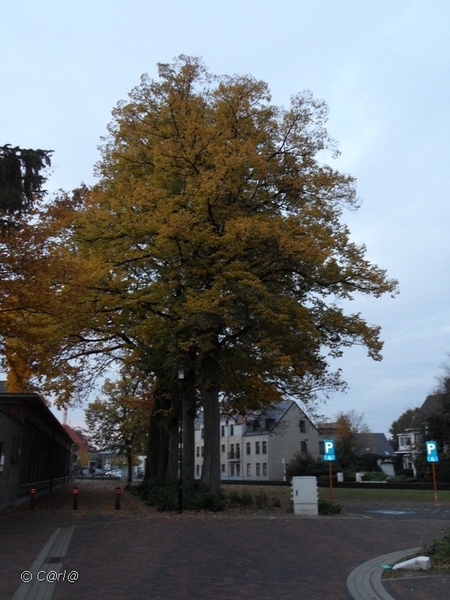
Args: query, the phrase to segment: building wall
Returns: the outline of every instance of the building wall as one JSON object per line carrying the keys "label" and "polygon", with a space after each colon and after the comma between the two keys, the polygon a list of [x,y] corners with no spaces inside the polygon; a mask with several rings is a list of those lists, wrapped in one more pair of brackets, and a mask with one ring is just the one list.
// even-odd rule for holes
{"label": "building wall", "polygon": [[38,494],[52,489],[54,485],[69,481],[71,473],[72,441],[60,423],[37,394],[0,394],[0,441],[3,463],[0,478],[0,509],[30,494],[30,489],[35,488]]}
{"label": "building wall", "polygon": [[318,431],[297,405],[294,402],[270,435],[269,444],[270,455],[269,472],[268,478],[272,480],[283,480],[285,473],[285,466],[297,452],[307,452],[316,459],[320,458],[319,447],[319,443],[322,439]]}
{"label": "building wall", "polygon": [[23,428],[19,419],[8,412],[0,406],[0,508],[7,505],[21,494],[20,463],[20,450],[23,440]]}
{"label": "building wall", "polygon": [[[308,452],[316,458],[320,458],[320,450],[319,443],[322,439],[318,431],[312,424],[298,406],[293,402],[284,404],[289,408],[284,412],[280,411],[279,418],[274,421],[273,425],[265,429],[263,416],[261,421],[262,427],[253,428],[251,421],[245,421],[242,417],[222,419],[220,424],[221,476],[222,480],[283,481],[285,474],[285,466],[296,452],[303,451]],[[195,477],[200,479],[203,461],[203,450],[202,423],[198,422],[195,434],[196,453],[195,458]]]}

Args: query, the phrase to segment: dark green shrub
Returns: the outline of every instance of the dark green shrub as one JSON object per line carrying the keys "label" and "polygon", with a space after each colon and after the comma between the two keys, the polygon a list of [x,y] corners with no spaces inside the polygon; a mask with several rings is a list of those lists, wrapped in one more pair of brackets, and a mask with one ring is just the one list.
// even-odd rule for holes
{"label": "dark green shrub", "polygon": [[381,471],[377,471],[373,472],[368,472],[364,473],[363,477],[363,481],[373,481],[375,482],[386,481],[386,480],[388,476],[387,474]]}
{"label": "dark green shrub", "polygon": [[[177,484],[173,483],[162,486],[150,485],[143,489],[141,496],[149,506],[155,506],[157,510],[161,512],[176,511],[179,507],[179,489]],[[193,491],[184,491],[182,502],[183,506],[183,510],[208,510],[214,512],[222,511],[226,508],[227,502],[225,497],[222,494],[216,495],[197,486]]]}
{"label": "dark green shrub", "polygon": [[237,491],[231,491],[227,498],[228,508],[236,508],[238,507],[247,508],[251,507],[253,499],[251,494],[247,492],[243,492],[241,493]]}
{"label": "dark green shrub", "polygon": [[256,494],[255,493],[254,499],[255,497],[255,503],[258,509],[264,509],[268,507],[269,505],[269,499],[266,493],[264,492],[260,492]]}
{"label": "dark green shrub", "polygon": [[227,503],[226,498],[221,494],[217,495],[205,490],[199,489],[186,494],[183,498],[183,506],[185,510],[207,510],[213,512],[220,512],[226,509]]}
{"label": "dark green shrub", "polygon": [[342,513],[342,507],[334,502],[320,499],[318,501],[318,510],[320,515],[334,515]]}
{"label": "dark green shrub", "polygon": [[382,472],[378,465],[379,455],[370,453],[366,453],[357,457],[355,460],[355,471],[361,471]]}
{"label": "dark green shrub", "polygon": [[446,566],[450,565],[450,530],[448,530],[443,537],[436,539],[423,549],[423,554],[430,557],[434,565],[441,566]]}
{"label": "dark green shrub", "polygon": [[323,464],[322,461],[317,461],[313,456],[308,453],[304,452],[297,452],[287,464],[286,467],[286,474],[290,482],[291,477],[298,476],[309,476],[313,474],[312,471],[317,469],[317,468],[321,469]]}
{"label": "dark green shrub", "polygon": [[144,492],[144,498],[147,504],[151,506],[155,506],[158,511],[162,512],[178,510],[178,486],[175,484],[168,484],[163,486],[149,486]]}

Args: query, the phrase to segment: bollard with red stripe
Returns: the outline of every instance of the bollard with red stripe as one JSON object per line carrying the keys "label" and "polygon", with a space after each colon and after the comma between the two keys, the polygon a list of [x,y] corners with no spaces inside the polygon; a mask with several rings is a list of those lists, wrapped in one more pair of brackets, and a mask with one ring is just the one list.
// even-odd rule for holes
{"label": "bollard with red stripe", "polygon": [[120,509],[121,497],[121,487],[116,487],[115,492],[115,509],[118,510]]}
{"label": "bollard with red stripe", "polygon": [[35,507],[35,500],[36,488],[31,488],[30,493],[30,509],[34,509]]}
{"label": "bollard with red stripe", "polygon": [[78,487],[74,487],[73,490],[73,508],[74,510],[78,509],[78,496],[79,491]]}

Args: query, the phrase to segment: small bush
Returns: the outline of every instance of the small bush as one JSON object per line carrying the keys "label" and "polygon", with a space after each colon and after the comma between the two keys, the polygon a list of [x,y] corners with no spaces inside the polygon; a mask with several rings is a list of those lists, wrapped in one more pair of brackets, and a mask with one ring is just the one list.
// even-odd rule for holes
{"label": "small bush", "polygon": [[450,529],[444,536],[435,540],[430,544],[423,549],[423,554],[430,557],[432,561],[435,566],[450,566]]}
{"label": "small bush", "polygon": [[274,508],[281,508],[282,506],[281,500],[279,498],[275,497],[273,497],[270,502],[270,506]]}
{"label": "small bush", "polygon": [[286,474],[289,481],[295,476],[309,476],[313,475],[317,476],[322,474],[324,467],[322,461],[317,461],[311,454],[304,452],[297,452],[287,464],[286,467]]}
{"label": "small bush", "polygon": [[380,471],[377,471],[373,472],[368,472],[364,473],[363,477],[363,481],[372,481],[377,482],[386,481],[386,480],[388,476],[386,473]]}
{"label": "small bush", "polygon": [[255,495],[255,503],[258,509],[264,509],[268,507],[269,505],[269,499],[266,493],[264,492],[260,492],[256,494]]}
{"label": "small bush", "polygon": [[[142,494],[147,504],[151,506],[155,506],[158,511],[162,512],[166,512],[178,510],[179,506],[179,489],[177,484],[169,484],[162,486],[148,486]],[[207,510],[216,512],[225,510],[227,502],[225,498],[222,494],[216,495],[208,491],[198,488],[193,491],[188,492],[184,491],[182,502],[183,506],[183,510]]]}
{"label": "small bush", "polygon": [[246,491],[241,493],[237,491],[231,491],[227,498],[228,508],[236,508],[238,507],[247,508],[251,507],[253,500],[252,495]]}
{"label": "small bush", "polygon": [[158,511],[162,512],[178,510],[178,487],[175,483],[162,486],[149,486],[144,492],[144,498],[147,504],[151,506],[155,506]]}
{"label": "small bush", "polygon": [[318,510],[320,515],[334,515],[342,513],[342,507],[334,502],[320,499],[318,501]]}
{"label": "small bush", "polygon": [[183,507],[187,510],[207,510],[213,512],[220,512],[225,510],[227,503],[226,498],[221,494],[217,495],[205,490],[200,489],[193,492],[186,494],[183,500]]}

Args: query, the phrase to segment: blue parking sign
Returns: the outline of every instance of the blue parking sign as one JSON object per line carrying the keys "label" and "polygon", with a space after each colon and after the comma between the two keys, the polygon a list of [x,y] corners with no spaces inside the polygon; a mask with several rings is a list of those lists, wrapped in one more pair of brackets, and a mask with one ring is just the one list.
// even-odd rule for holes
{"label": "blue parking sign", "polygon": [[327,440],[324,440],[324,460],[327,461],[335,461],[335,449],[334,440],[329,439],[325,439]]}
{"label": "blue parking sign", "polygon": [[426,445],[427,461],[430,462],[439,462],[439,460],[437,448],[437,442],[435,441],[426,441]]}

